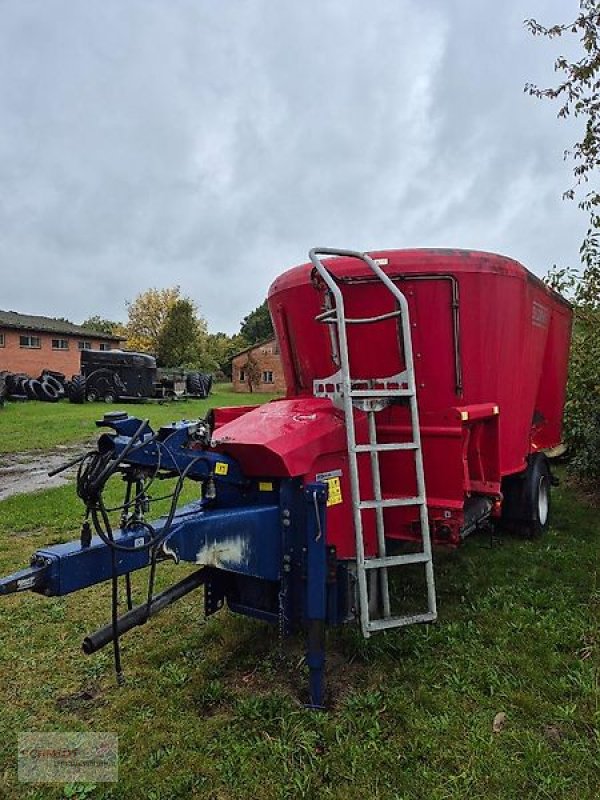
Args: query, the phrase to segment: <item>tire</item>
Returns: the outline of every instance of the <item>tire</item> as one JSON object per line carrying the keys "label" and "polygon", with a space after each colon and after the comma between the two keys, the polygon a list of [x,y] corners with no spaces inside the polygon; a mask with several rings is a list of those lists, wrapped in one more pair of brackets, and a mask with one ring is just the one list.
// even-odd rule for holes
{"label": "tire", "polygon": [[9,396],[16,395],[21,395],[25,393],[22,384],[23,380],[28,380],[28,377],[21,374],[17,374],[9,373],[6,378],[6,385]]}
{"label": "tire", "polygon": [[530,455],[527,470],[517,475],[507,477],[503,480],[502,487],[503,499],[502,522],[508,529],[528,538],[537,538],[543,535],[548,530],[550,522],[552,478],[547,458],[542,454]]}
{"label": "tire", "polygon": [[39,380],[35,379],[31,379],[24,382],[23,386],[28,399],[33,400],[39,400],[40,397],[39,393],[41,388],[41,384]]}
{"label": "tire", "polygon": [[188,394],[201,398],[207,398],[210,393],[212,385],[212,375],[205,373],[190,373],[186,379],[186,383]]}
{"label": "tire", "polygon": [[55,390],[56,396],[56,400],[63,396],[65,392],[64,387],[64,375],[62,382],[57,376],[50,373],[43,372],[39,379],[41,381],[42,385],[46,385],[50,387]]}
{"label": "tire", "polygon": [[551,498],[551,487],[552,483],[550,469],[546,458],[542,454],[533,457],[528,468],[525,480],[525,488],[527,508],[527,524],[524,531],[530,538],[539,538],[548,531],[550,524]]}
{"label": "tire", "polygon": [[186,377],[186,389],[188,394],[196,394],[199,388],[198,373],[190,372]]}
{"label": "tire", "polygon": [[86,378],[82,375],[74,375],[69,385],[69,390],[68,394],[69,402],[77,404],[83,404],[86,398]]}
{"label": "tire", "polygon": [[40,382],[37,388],[37,395],[39,400],[47,402],[57,402],[61,395],[61,391],[52,383],[44,379]]}

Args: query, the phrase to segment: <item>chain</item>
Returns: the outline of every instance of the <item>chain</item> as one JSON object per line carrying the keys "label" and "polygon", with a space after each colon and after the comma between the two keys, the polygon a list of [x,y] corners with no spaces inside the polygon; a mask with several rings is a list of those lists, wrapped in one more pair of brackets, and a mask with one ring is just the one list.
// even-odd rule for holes
{"label": "chain", "polygon": [[279,637],[281,640],[285,637],[287,628],[286,621],[286,609],[287,587],[287,576],[282,576],[278,598],[279,603],[278,616],[278,627]]}

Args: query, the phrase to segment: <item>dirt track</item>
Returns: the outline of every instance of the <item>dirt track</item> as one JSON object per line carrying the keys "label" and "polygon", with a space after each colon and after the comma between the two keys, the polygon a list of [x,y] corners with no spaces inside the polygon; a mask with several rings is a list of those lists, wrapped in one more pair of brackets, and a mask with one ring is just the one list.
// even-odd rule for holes
{"label": "dirt track", "polygon": [[50,478],[47,473],[83,453],[86,449],[86,444],[79,444],[74,446],[60,446],[51,451],[33,451],[0,455],[0,501],[17,494],[28,493],[64,485],[74,476],[76,466],[54,477]]}

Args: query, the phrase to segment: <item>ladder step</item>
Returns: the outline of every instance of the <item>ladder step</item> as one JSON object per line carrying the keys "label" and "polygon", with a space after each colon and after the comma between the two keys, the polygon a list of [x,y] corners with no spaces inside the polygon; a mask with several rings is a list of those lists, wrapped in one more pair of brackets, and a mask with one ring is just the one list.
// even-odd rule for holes
{"label": "ladder step", "polygon": [[391,567],[403,565],[423,563],[431,561],[431,556],[425,553],[422,552],[393,556],[378,557],[366,559],[364,565],[364,569],[376,569],[386,567]]}
{"label": "ladder step", "polygon": [[353,389],[349,392],[349,396],[353,398],[366,398],[379,399],[395,397],[411,397],[415,396],[415,392],[410,389]]}
{"label": "ladder step", "polygon": [[367,631],[378,631],[388,629],[401,627],[419,623],[435,622],[437,618],[437,614],[433,612],[424,612],[419,614],[391,617],[374,620],[370,620],[367,624]]}
{"label": "ladder step", "polygon": [[408,443],[394,443],[370,445],[356,445],[353,452],[360,453],[381,452],[405,450],[415,450],[419,447],[413,442]]}
{"label": "ladder step", "polygon": [[424,497],[404,497],[402,498],[390,499],[378,501],[377,500],[361,501],[358,505],[359,509],[367,509],[384,508],[423,505],[425,501]]}

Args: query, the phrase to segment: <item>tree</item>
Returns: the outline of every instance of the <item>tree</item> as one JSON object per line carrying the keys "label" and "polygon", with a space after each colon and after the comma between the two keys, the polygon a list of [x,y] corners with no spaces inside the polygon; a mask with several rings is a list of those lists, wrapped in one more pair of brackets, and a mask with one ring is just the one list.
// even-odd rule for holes
{"label": "tree", "polygon": [[582,268],[552,268],[546,280],[553,287],[568,294],[574,303],[574,324],[565,419],[565,436],[574,454],[571,467],[582,477],[592,479],[600,478],[600,192],[589,184],[597,175],[600,164],[600,0],[580,0],[580,12],[573,22],[547,27],[532,19],[524,21],[533,36],[545,36],[552,39],[568,35],[578,35],[583,49],[583,57],[573,62],[560,55],[555,62],[555,69],[562,77],[557,86],[543,89],[531,84],[526,85],[525,90],[535,97],[561,101],[558,118],[577,117],[584,121],[584,134],[565,155],[573,164],[574,184],[563,194],[566,199],[577,199],[579,207],[588,215],[588,227],[580,249]]}
{"label": "tree", "polygon": [[579,35],[584,53],[582,59],[571,61],[560,55],[555,62],[555,71],[563,76],[556,87],[541,88],[533,84],[527,84],[524,90],[535,97],[561,101],[558,118],[576,117],[584,120],[584,135],[565,154],[565,158],[573,160],[575,184],[564,193],[564,197],[570,199],[578,198],[578,206],[589,215],[589,226],[580,250],[584,267],[583,277],[597,299],[600,291],[600,192],[595,188],[583,191],[600,166],[600,0],[580,0],[580,13],[573,22],[546,27],[532,18],[525,21],[526,26],[534,36],[545,36],[551,39],[568,34]]}
{"label": "tree", "polygon": [[274,336],[274,332],[270,314],[266,300],[262,304],[244,318],[241,323],[240,332],[241,336],[251,345]]}
{"label": "tree", "polygon": [[207,333],[204,321],[198,318],[194,304],[188,299],[180,299],[175,301],[168,311],[159,333],[156,352],[159,366],[168,367],[200,367],[203,358]]}
{"label": "tree", "polygon": [[81,327],[91,331],[104,333],[109,335],[113,335],[117,336],[122,335],[126,336],[125,328],[121,323],[112,321],[101,317],[97,315],[95,315],[88,318],[81,323]]}
{"label": "tree", "polygon": [[247,384],[249,392],[252,393],[256,387],[260,384],[260,379],[261,375],[260,371],[260,367],[257,361],[253,357],[251,352],[249,352],[246,361],[241,368],[244,370],[246,384]]}
{"label": "tree", "polygon": [[160,333],[171,307],[180,299],[180,286],[176,286],[169,288],[161,289],[151,288],[139,294],[132,303],[126,303],[128,312],[127,335],[127,348],[143,352],[153,353],[157,352]]}
{"label": "tree", "polygon": [[215,334],[208,334],[206,342],[206,361],[207,369],[213,372],[222,373],[222,377],[231,380],[232,378],[232,358],[237,353],[248,347],[248,342],[239,334],[231,336],[223,332],[219,332]]}

